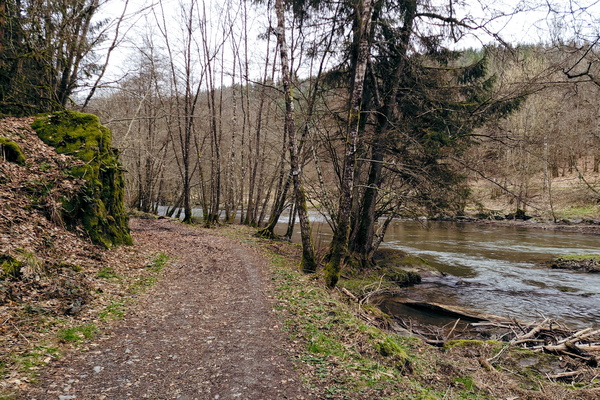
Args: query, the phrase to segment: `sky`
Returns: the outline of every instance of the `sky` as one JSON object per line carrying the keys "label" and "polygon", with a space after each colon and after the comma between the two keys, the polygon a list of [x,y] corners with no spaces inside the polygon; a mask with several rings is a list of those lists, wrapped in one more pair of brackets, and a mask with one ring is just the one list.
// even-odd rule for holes
{"label": "sky", "polygon": [[[592,40],[598,37],[600,26],[600,0],[431,0],[436,7],[446,7],[453,3],[453,13],[459,19],[468,17],[468,24],[479,28],[465,35],[456,43],[452,44],[452,48],[478,48],[489,43],[498,43],[499,39],[513,45],[517,44],[548,43],[559,38],[578,36]],[[111,62],[107,77],[112,80],[131,68],[132,55],[135,49],[140,46],[142,35],[150,31],[160,33],[150,6],[159,4],[160,0],[129,0],[126,18],[120,28],[120,34],[127,36],[111,56]],[[255,65],[262,65],[266,45],[257,38],[259,31],[263,31],[268,23],[266,19],[267,11],[255,12],[248,0],[250,20],[249,24],[250,50],[250,57],[255,60]],[[229,0],[197,0],[206,5],[209,23],[208,36],[220,34],[221,29],[217,22],[211,21],[223,16],[226,11],[232,11],[231,15],[235,18],[240,2],[236,0],[231,0],[230,7],[223,7]],[[189,0],[161,0],[170,37],[175,37],[182,29],[179,4],[189,2]],[[121,14],[126,0],[108,0],[98,13],[99,18],[118,18]],[[223,53],[225,57],[234,50],[229,46]],[[254,74],[256,80],[261,71],[257,66]],[[240,22],[236,21],[237,27],[240,28]],[[156,44],[161,45],[159,39]]]}

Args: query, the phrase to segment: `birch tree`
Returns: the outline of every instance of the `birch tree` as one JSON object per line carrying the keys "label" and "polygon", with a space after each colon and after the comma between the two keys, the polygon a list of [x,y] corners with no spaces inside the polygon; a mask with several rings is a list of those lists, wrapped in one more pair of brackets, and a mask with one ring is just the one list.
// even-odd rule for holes
{"label": "birch tree", "polygon": [[285,18],[283,0],[275,0],[275,6],[277,17],[277,29],[276,33],[280,52],[281,69],[285,101],[286,106],[285,111],[285,129],[289,143],[289,148],[291,171],[294,190],[295,202],[300,222],[303,254],[302,255],[302,267],[305,272],[315,272],[317,267],[311,236],[305,192],[301,182],[302,172],[298,157],[298,145],[296,137],[296,130],[294,118],[294,101],[289,59],[285,32]]}

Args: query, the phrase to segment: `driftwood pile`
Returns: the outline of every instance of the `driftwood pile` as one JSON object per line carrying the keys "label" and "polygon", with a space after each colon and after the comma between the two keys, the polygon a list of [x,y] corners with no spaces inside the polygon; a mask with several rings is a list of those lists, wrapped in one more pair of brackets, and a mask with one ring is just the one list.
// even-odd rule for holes
{"label": "driftwood pile", "polygon": [[600,357],[600,330],[595,330],[592,328],[588,328],[575,332],[560,327],[547,318],[541,323],[524,328],[517,324],[520,330],[510,342],[510,343],[530,350],[539,351],[565,356],[579,360],[592,367],[598,367],[598,361]]}
{"label": "driftwood pile", "polygon": [[600,329],[588,328],[577,331],[571,329],[549,318],[544,318],[542,322],[525,323],[512,319],[471,311],[458,307],[429,302],[422,302],[409,300],[397,301],[414,308],[433,311],[437,314],[453,318],[454,321],[443,326],[429,324],[398,315],[377,316],[361,308],[369,300],[378,305],[377,299],[359,299],[343,287],[340,291],[351,301],[359,305],[359,316],[369,323],[393,331],[418,337],[428,344],[441,347],[450,341],[463,340],[490,340],[507,343],[501,352],[490,359],[479,359],[485,368],[491,369],[493,364],[505,350],[512,346],[531,351],[556,355],[569,362],[561,362],[561,370],[551,374],[546,373],[547,378],[571,381],[595,381],[600,375]]}
{"label": "driftwood pile", "polygon": [[395,319],[401,327],[408,330],[422,338],[427,343],[437,346],[441,346],[453,340],[496,340],[531,351],[557,355],[572,361],[569,366],[580,366],[571,370],[548,375],[550,379],[572,380],[584,376],[584,370],[595,369],[599,367],[600,355],[600,329],[587,328],[577,331],[571,330],[549,319],[545,319],[541,322],[529,324],[524,324],[514,320],[500,322],[494,321],[462,322],[458,318],[455,323],[440,327],[427,326],[404,321],[397,317]]}

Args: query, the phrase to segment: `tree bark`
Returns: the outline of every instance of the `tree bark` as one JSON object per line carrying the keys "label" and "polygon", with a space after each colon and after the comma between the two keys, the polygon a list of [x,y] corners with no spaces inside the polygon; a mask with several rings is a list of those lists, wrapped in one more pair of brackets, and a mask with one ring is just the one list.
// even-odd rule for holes
{"label": "tree bark", "polygon": [[[394,51],[390,61],[390,78],[380,83],[384,87],[379,90],[376,73],[372,73],[372,83],[375,100],[376,114],[376,124],[374,137],[370,144],[371,148],[371,163],[367,185],[363,195],[352,238],[349,244],[352,256],[364,266],[370,264],[374,248],[376,220],[376,207],[379,190],[382,184],[382,173],[384,157],[384,151],[390,126],[394,121],[398,119],[397,98],[403,75],[406,69],[406,57],[413,28],[413,24],[416,14],[416,1],[412,0],[405,4],[406,9],[403,20],[403,24],[396,44],[392,47]],[[383,230],[380,235],[384,235],[385,229],[389,224],[388,222],[382,226]],[[376,14],[373,19],[378,19],[378,11]],[[391,37],[388,42],[392,42]]]}
{"label": "tree bark", "polygon": [[302,169],[298,159],[298,146],[296,138],[294,115],[294,107],[288,51],[285,35],[284,5],[282,0],[276,0],[275,3],[277,18],[277,37],[280,50],[280,56],[283,84],[285,95],[286,110],[285,117],[285,129],[287,133],[289,145],[290,159],[296,206],[300,222],[302,247],[303,251],[302,258],[302,267],[305,272],[311,273],[316,271],[317,264],[314,254],[314,250],[310,234],[310,226],[306,201],[306,196],[301,181]]}
{"label": "tree bark", "polygon": [[355,8],[355,23],[353,35],[355,54],[352,67],[353,75],[346,133],[346,152],[341,179],[340,196],[336,227],[332,241],[329,261],[325,267],[325,280],[328,287],[334,288],[339,278],[341,264],[347,253],[347,249],[352,203],[352,194],[354,187],[354,176],[356,160],[356,153],[361,110],[361,103],[366,72],[370,53],[370,44],[369,35],[371,28],[372,11],[373,5],[372,0],[360,0]]}

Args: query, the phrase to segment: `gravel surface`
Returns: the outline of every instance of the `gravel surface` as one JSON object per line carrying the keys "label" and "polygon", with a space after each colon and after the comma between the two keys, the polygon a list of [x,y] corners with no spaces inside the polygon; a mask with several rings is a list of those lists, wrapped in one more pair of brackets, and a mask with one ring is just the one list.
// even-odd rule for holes
{"label": "gravel surface", "polygon": [[113,399],[117,400],[134,399],[304,399],[313,398],[309,390],[303,387],[285,350],[289,344],[272,309],[273,300],[268,297],[268,282],[262,272],[267,268],[267,262],[252,248],[246,247],[233,239],[215,236],[167,220],[134,220],[131,225],[137,245],[153,247],[172,255],[172,261],[160,282],[143,295],[140,300],[114,328],[111,333],[92,344],[89,351],[72,353],[49,368],[40,378],[40,384],[24,395],[23,399]]}

